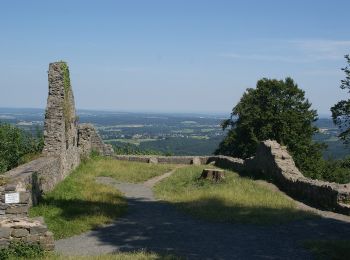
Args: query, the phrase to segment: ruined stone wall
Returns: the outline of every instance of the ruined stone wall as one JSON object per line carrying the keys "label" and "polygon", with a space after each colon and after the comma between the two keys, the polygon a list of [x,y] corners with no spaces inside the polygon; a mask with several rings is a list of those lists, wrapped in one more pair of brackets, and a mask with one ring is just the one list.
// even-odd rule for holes
{"label": "ruined stone wall", "polygon": [[272,179],[280,189],[295,198],[303,201],[313,206],[328,210],[339,212],[345,214],[350,215],[350,184],[340,184],[310,179],[305,177],[297,168],[292,158],[289,154],[286,148],[282,146],[275,141],[268,140],[261,143],[258,148],[255,157],[245,161],[245,170],[254,172],[268,178]]}
{"label": "ruined stone wall", "polygon": [[[69,72],[66,62],[56,62],[49,65],[48,79],[49,85],[49,92],[45,116],[44,131],[44,143],[43,156],[35,160],[11,170],[2,175],[0,186],[0,215],[17,216],[26,216],[28,212],[29,207],[36,204],[43,193],[50,191],[61,181],[75,168],[79,165],[81,157],[89,155],[93,149],[104,155],[113,154],[113,150],[110,146],[105,145],[92,125],[82,125],[78,128],[73,93],[70,83]],[[6,203],[5,196],[18,193],[19,199],[17,202]],[[78,138],[80,141],[80,146],[78,146]]]}
{"label": "ruined stone wall", "polygon": [[244,172],[253,173],[258,176],[271,180],[283,191],[291,196],[312,206],[345,214],[350,215],[350,184],[342,184],[332,183],[316,180],[309,179],[303,176],[296,166],[292,158],[289,154],[286,148],[274,141],[268,140],[261,143],[257,149],[256,156],[245,160],[224,156],[145,156],[123,155],[117,155],[111,156],[115,159],[148,163],[188,164],[204,164],[213,163],[219,167],[229,169],[238,172]]}
{"label": "ruined stone wall", "polygon": [[[30,207],[37,204],[38,201],[42,194],[53,189],[55,184],[60,181],[61,171],[61,163],[58,157],[42,157],[20,166],[7,172],[1,176],[0,197],[0,215],[17,216],[26,216]],[[19,201],[17,202],[6,203],[5,194],[10,194],[19,193]]]}
{"label": "ruined stone wall", "polygon": [[48,231],[47,227],[44,223],[43,219],[39,218],[31,219],[26,217],[14,218],[10,218],[0,217],[0,249],[5,248],[11,243],[9,242],[18,241],[25,242],[31,244],[37,244],[41,246],[45,250],[54,250],[54,238],[52,233]]}
{"label": "ruined stone wall", "polygon": [[[34,221],[27,218],[28,211],[31,206],[37,204],[43,193],[50,191],[74,169],[79,165],[81,157],[89,155],[92,150],[96,150],[102,154],[107,155],[113,153],[113,149],[109,146],[105,145],[92,125],[88,127],[80,126],[82,131],[78,134],[78,127],[72,88],[70,82],[68,66],[65,62],[56,62],[49,65],[48,79],[49,85],[49,92],[45,116],[44,131],[44,147],[42,157],[20,166],[3,174],[0,179],[0,248],[8,246],[10,241],[21,241],[40,244],[44,249],[52,250],[54,246],[52,233],[48,232],[46,227],[43,222]],[[78,143],[79,137],[81,138],[79,148]]]}
{"label": "ruined stone wall", "polygon": [[104,143],[101,138],[92,124],[80,124],[78,128],[78,142],[79,152],[83,157],[87,157],[92,151],[96,151],[102,155],[108,156],[113,154],[114,152],[112,146]]}
{"label": "ruined stone wall", "polygon": [[144,155],[140,156],[136,155],[113,155],[112,157],[115,159],[119,160],[130,161],[139,162],[150,163],[171,164],[207,164],[210,157],[211,156],[162,156]]}
{"label": "ruined stone wall", "polygon": [[62,179],[81,162],[77,144],[77,139],[78,135],[77,128],[77,122],[73,92],[71,87],[68,67],[65,62],[56,62],[49,65],[48,79],[49,83],[49,93],[47,101],[47,106],[45,115],[44,134],[44,145],[43,154],[47,156],[59,156],[62,164]]}

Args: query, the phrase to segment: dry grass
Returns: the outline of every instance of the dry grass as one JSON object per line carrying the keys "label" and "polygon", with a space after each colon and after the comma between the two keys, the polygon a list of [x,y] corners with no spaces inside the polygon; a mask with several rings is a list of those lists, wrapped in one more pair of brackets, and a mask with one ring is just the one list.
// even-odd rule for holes
{"label": "dry grass", "polygon": [[181,209],[197,217],[209,220],[223,222],[234,222],[256,224],[277,224],[313,216],[311,214],[303,211],[297,210],[294,202],[278,191],[273,191],[267,187],[247,178],[243,178],[233,172],[226,171],[226,179],[221,183],[213,183],[207,180],[198,180],[202,170],[209,166],[193,166],[179,169],[171,176],[155,186],[155,192],[157,197],[175,204]]}
{"label": "dry grass", "polygon": [[152,164],[135,162],[121,161],[116,160],[108,158],[98,158],[93,161],[94,172],[93,173],[94,176],[102,176],[111,177],[123,182],[139,183],[160,175],[165,173],[173,169],[174,167],[173,165],[159,164]]}

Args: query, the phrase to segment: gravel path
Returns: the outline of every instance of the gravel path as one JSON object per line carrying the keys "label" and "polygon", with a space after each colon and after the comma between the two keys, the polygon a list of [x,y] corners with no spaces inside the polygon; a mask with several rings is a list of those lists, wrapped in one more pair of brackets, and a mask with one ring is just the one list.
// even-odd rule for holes
{"label": "gravel path", "polygon": [[128,214],[122,218],[117,219],[113,224],[73,237],[56,241],[56,251],[65,255],[96,255],[121,251],[125,252],[144,249],[161,253],[172,253],[176,255],[183,256],[187,259],[312,259],[312,255],[301,246],[300,240],[311,239],[350,239],[350,224],[343,220],[328,218],[298,221],[288,224],[265,227],[252,225],[212,223],[195,219],[176,210],[173,206],[155,199],[151,188],[158,181],[171,174],[171,172],[163,176],[152,179],[143,184],[122,183],[108,177],[98,177],[97,182],[112,185],[123,193],[128,201]]}

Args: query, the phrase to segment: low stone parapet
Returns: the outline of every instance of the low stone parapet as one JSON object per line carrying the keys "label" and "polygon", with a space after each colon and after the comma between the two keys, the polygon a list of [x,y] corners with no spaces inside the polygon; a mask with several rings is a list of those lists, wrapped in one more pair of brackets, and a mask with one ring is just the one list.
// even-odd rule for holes
{"label": "low stone parapet", "polygon": [[244,167],[247,170],[270,179],[282,190],[291,196],[308,204],[322,209],[329,210],[345,214],[350,215],[350,184],[343,184],[333,183],[306,178],[299,170],[296,166],[292,158],[287,151],[286,147],[282,146],[275,141],[268,140],[261,143],[258,147],[255,157],[245,160]]}
{"label": "low stone parapet", "polygon": [[48,231],[47,226],[44,224],[42,219],[40,218],[31,219],[27,217],[15,217],[11,218],[7,217],[0,217],[0,248],[6,248],[12,242],[23,242],[31,244],[36,244],[41,245],[42,249],[50,251],[54,249],[54,238],[52,233]]}
{"label": "low stone parapet", "polygon": [[37,159],[4,173],[1,177],[0,196],[0,215],[5,215],[26,216],[30,207],[37,204],[39,199],[43,193],[52,190],[58,182],[60,182],[64,177],[61,166],[60,159],[56,157],[42,157]]}
{"label": "low stone parapet", "polygon": [[182,164],[187,165],[185,164],[202,165],[207,164],[209,160],[212,157],[208,156],[168,156],[146,155],[111,155],[112,158],[119,160],[138,162],[149,163],[171,164]]}
{"label": "low stone parapet", "polygon": [[291,155],[287,151],[286,147],[282,146],[275,141],[268,140],[261,143],[257,149],[256,156],[245,160],[226,156],[148,156],[126,155],[113,155],[112,158],[120,160],[132,161],[148,163],[181,164],[207,164],[211,163],[219,167],[232,170],[238,172],[248,172],[271,180],[283,191],[289,195],[310,205],[323,209],[338,212],[343,214],[350,215],[350,184],[343,184],[331,183],[323,181],[306,178],[299,170],[296,166]]}

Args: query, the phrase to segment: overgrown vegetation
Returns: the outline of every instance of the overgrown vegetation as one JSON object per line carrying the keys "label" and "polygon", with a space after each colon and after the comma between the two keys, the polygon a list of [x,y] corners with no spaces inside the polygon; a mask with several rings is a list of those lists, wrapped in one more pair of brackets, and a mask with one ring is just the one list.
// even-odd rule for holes
{"label": "overgrown vegetation", "polygon": [[154,189],[157,197],[170,202],[194,216],[214,221],[225,222],[234,222],[256,224],[277,224],[313,216],[305,211],[297,210],[294,202],[278,191],[274,191],[267,187],[248,178],[244,178],[233,172],[226,171],[225,180],[221,183],[213,183],[207,180],[197,180],[205,166],[192,166],[184,168],[178,169],[174,174],[157,185]]}
{"label": "overgrown vegetation", "polygon": [[36,137],[14,126],[7,124],[2,124],[0,121],[0,173],[5,172],[13,168],[34,158],[40,154],[43,148],[44,143],[42,133],[43,132],[37,131]]}
{"label": "overgrown vegetation", "polygon": [[159,259],[166,260],[178,260],[183,259],[183,258],[172,255],[165,255],[152,252],[149,252],[141,250],[142,251],[128,252],[122,252],[113,254],[109,254],[94,256],[68,256],[54,255],[50,255],[44,258],[41,259],[45,260],[99,260],[161,260]]}
{"label": "overgrown vegetation", "polygon": [[172,255],[164,255],[152,252],[148,252],[143,250],[132,252],[127,253],[123,252],[112,254],[107,254],[95,256],[65,256],[45,251],[37,244],[33,244],[33,245],[21,242],[15,242],[10,244],[9,248],[0,249],[0,260],[13,260],[17,259],[24,260],[30,259],[37,260],[83,260],[132,260],[157,260],[161,259],[166,260],[179,260],[183,258]]}
{"label": "overgrown vegetation", "polygon": [[348,160],[340,161],[325,161],[322,157],[322,151],[326,146],[321,143],[317,143],[312,140],[313,136],[318,130],[313,123],[317,120],[317,114],[316,110],[311,109],[311,104],[305,97],[305,92],[298,87],[290,77],[284,80],[266,79],[259,80],[255,89],[249,88],[244,94],[238,104],[234,107],[230,118],[224,121],[222,125],[223,129],[229,129],[227,136],[221,143],[215,154],[223,154],[243,158],[254,156],[258,144],[262,141],[269,139],[275,140],[279,143],[286,146],[288,150],[292,155],[297,167],[302,171],[305,176],[316,179],[322,179],[328,181],[335,181],[341,183],[347,183],[350,179],[350,169],[348,166]]}
{"label": "overgrown vegetation", "polygon": [[329,260],[327,259],[338,260],[346,260],[350,259],[350,240],[311,240],[304,242],[304,246],[308,249],[315,255],[316,259]]}
{"label": "overgrown vegetation", "polygon": [[65,128],[66,132],[67,132],[71,123],[73,115],[70,99],[71,90],[70,79],[69,69],[68,65],[64,62],[62,60],[61,65],[61,69],[63,73],[63,78],[65,95],[64,98],[65,96],[63,107],[65,118]]}
{"label": "overgrown vegetation", "polygon": [[37,206],[30,208],[30,216],[43,216],[48,227],[54,234],[56,239],[63,238],[82,233],[103,224],[109,223],[118,217],[125,213],[127,207],[126,202],[119,191],[112,187],[94,182],[97,176],[109,176],[121,181],[132,182],[142,182],[155,176],[160,175],[170,170],[172,167],[168,165],[157,165],[126,162],[103,158],[95,157],[84,162],[62,182],[56,186],[53,191],[44,196],[43,200]]}
{"label": "overgrown vegetation", "polygon": [[21,242],[11,242],[8,248],[0,249],[0,258],[1,260],[14,259],[37,259],[41,258],[45,256],[45,252],[39,245],[35,244],[29,244]]}
{"label": "overgrown vegetation", "polygon": [[[343,140],[345,144],[350,144],[350,99],[346,99],[348,100],[342,100],[340,101],[332,107],[331,108],[332,116],[334,124],[336,124],[339,128],[341,132],[339,136],[341,140]],[[350,56],[345,54],[345,58],[347,62],[347,66],[341,69],[344,71],[345,75],[345,79],[341,81],[340,89],[346,89],[350,94]]]}

